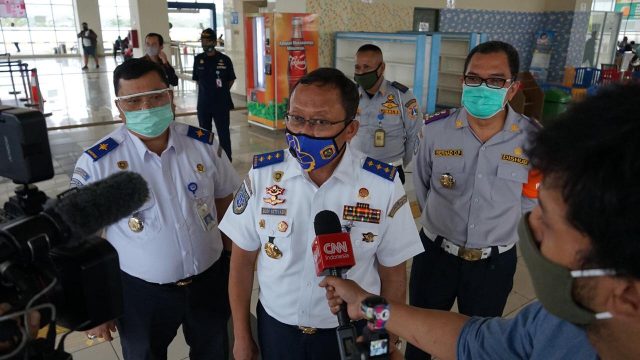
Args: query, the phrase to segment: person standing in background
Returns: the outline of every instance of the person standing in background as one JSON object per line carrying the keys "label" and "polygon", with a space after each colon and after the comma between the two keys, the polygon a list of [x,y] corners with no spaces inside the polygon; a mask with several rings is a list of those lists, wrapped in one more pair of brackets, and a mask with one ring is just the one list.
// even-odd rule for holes
{"label": "person standing in background", "polygon": [[168,81],[171,86],[178,86],[178,78],[174,69],[169,62],[163,50],[164,39],[159,33],[148,33],[145,38],[145,53],[144,58],[154,62],[162,66],[165,71]]}
{"label": "person standing in background", "polygon": [[230,132],[230,112],[234,107],[231,97],[230,90],[236,78],[231,59],[214,48],[217,42],[216,32],[210,28],[202,30],[201,37],[201,44],[204,52],[197,55],[194,60],[193,79],[198,85],[198,98],[197,113],[200,128],[212,131],[212,118],[216,127],[218,138],[229,159],[232,159]]}
{"label": "person standing in background", "polygon": [[100,67],[98,59],[96,52],[97,44],[97,34],[93,30],[89,28],[87,23],[83,21],[82,26],[82,31],[78,33],[77,37],[81,38],[83,50],[84,67],[83,65],[82,70],[88,70],[88,57],[92,56],[96,64],[96,68]]}

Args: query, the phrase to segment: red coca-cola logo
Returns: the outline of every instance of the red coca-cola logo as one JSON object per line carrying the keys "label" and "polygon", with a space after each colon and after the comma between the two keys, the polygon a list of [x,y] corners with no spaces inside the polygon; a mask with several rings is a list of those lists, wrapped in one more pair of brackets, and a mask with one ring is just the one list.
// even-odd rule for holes
{"label": "red coca-cola logo", "polygon": [[290,69],[302,70],[303,71],[307,69],[306,58],[305,52],[301,54],[293,55],[289,54],[289,65]]}

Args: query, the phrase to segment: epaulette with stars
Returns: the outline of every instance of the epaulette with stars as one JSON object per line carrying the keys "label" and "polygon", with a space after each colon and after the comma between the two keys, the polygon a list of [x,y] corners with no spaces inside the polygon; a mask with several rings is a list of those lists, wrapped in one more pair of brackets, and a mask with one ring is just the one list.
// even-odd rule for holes
{"label": "epaulette with stars", "polygon": [[390,181],[394,181],[394,178],[397,172],[397,168],[394,166],[369,157],[367,157],[363,165],[363,169],[368,171],[385,179]]}
{"label": "epaulette with stars", "polygon": [[424,121],[424,125],[426,125],[439,120],[447,118],[451,113],[451,109],[446,109],[432,114],[426,115],[425,114]]}
{"label": "epaulette with stars", "polygon": [[406,93],[409,89],[408,87],[398,82],[395,81],[391,83],[391,87],[392,86],[399,90],[403,93]]}
{"label": "epaulette with stars", "polygon": [[253,160],[253,169],[256,169],[275,164],[283,162],[285,158],[284,150],[278,150],[278,151],[266,153],[262,154],[254,155]]}
{"label": "epaulette with stars", "polygon": [[204,129],[198,128],[200,127],[189,126],[187,134],[188,138],[189,137],[207,144],[212,145],[215,137],[214,133]]}
{"label": "epaulette with stars", "polygon": [[108,153],[115,149],[120,144],[114,140],[114,139],[110,137],[89,148],[84,152],[89,155],[93,160],[94,162],[98,160]]}

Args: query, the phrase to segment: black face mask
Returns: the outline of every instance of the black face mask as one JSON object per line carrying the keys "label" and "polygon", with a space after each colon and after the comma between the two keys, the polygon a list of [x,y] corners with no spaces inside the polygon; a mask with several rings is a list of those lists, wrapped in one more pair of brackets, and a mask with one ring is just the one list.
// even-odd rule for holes
{"label": "black face mask", "polygon": [[88,26],[84,25],[83,28],[84,31],[88,30]]}

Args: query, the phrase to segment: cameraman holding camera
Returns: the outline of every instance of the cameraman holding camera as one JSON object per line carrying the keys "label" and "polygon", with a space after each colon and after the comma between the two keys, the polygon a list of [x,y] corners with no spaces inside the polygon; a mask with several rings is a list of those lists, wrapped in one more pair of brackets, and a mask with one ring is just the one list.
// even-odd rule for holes
{"label": "cameraman holding camera", "polygon": [[[90,339],[97,337],[112,340],[111,331],[119,330],[124,359],[166,359],[168,347],[182,324],[186,341],[190,345],[190,359],[226,358],[228,351],[227,324],[230,314],[227,292],[230,242],[218,231],[218,223],[232,200],[232,193],[240,184],[240,179],[211,132],[174,121],[173,93],[161,65],[144,59],[131,59],[116,67],[113,78],[117,105],[125,124],[84,152],[78,161],[71,182],[72,186],[82,186],[121,171],[131,171],[139,174],[148,182],[150,196],[146,203],[127,217],[106,228],[106,239],[117,249],[121,271],[123,302],[123,316],[86,332]],[[118,201],[108,198],[103,201]]]}
{"label": "cameraman holding camera", "polygon": [[[640,99],[640,85],[634,84],[602,89],[599,93],[572,107],[554,123],[540,132],[528,153],[534,168],[541,171],[543,178],[539,193],[539,205],[522,219],[519,226],[519,247],[530,272],[539,301],[526,306],[512,319],[471,317],[449,312],[420,309],[392,302],[387,328],[421,349],[441,359],[507,358],[532,359],[564,358],[587,359],[640,359],[640,238],[640,190],[637,182],[640,177],[640,163],[637,158],[640,148],[640,124],[634,110]],[[353,282],[328,276],[319,285],[326,288],[329,306],[335,313],[343,301],[348,303],[349,316],[361,319],[361,302],[370,295]]]}

